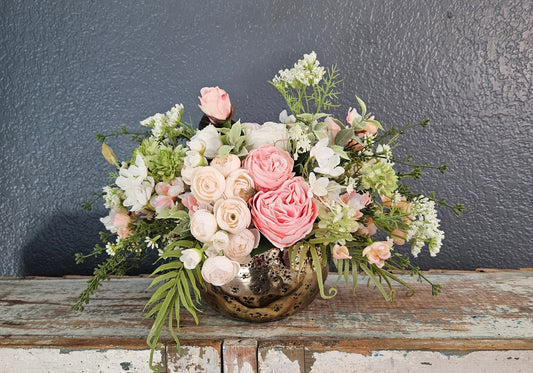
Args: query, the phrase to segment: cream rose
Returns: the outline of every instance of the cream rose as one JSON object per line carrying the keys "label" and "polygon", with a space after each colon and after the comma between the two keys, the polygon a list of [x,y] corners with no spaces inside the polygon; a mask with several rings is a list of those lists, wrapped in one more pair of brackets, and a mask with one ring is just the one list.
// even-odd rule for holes
{"label": "cream rose", "polygon": [[225,256],[232,260],[236,261],[242,264],[246,263],[249,260],[250,254],[257,245],[256,238],[253,232],[247,229],[246,229],[237,234],[229,234],[229,244],[223,251]]}
{"label": "cream rose", "polygon": [[191,185],[191,190],[197,200],[204,203],[210,203],[220,198],[225,190],[225,177],[217,170],[210,166],[198,168],[194,175]]}
{"label": "cream rose", "polygon": [[214,257],[210,257],[206,259],[202,267],[201,273],[203,278],[206,282],[211,284],[215,286],[221,286],[231,281],[239,272],[240,268],[240,264],[224,256],[216,256]]}
{"label": "cream rose", "polygon": [[238,197],[242,199],[247,202],[255,192],[254,186],[254,182],[248,171],[244,169],[239,169],[232,172],[226,179],[225,189],[224,194],[227,198]]}
{"label": "cream rose", "polygon": [[282,150],[288,150],[288,132],[285,124],[272,122],[267,122],[260,126],[254,123],[245,123],[245,133],[247,134],[246,143],[248,145],[248,149],[254,149],[266,144],[273,145]]}
{"label": "cream rose", "polygon": [[212,238],[217,231],[218,227],[216,219],[214,215],[208,211],[203,209],[200,209],[195,212],[192,217],[190,223],[190,229],[191,233],[195,238],[201,242],[206,243],[211,242]]}
{"label": "cream rose", "polygon": [[224,177],[228,177],[230,173],[240,168],[241,162],[238,156],[233,154],[228,154],[224,159],[217,155],[216,157],[212,159],[210,165],[219,171]]}
{"label": "cream rose", "polygon": [[229,198],[224,200],[219,200],[215,203],[214,210],[216,221],[221,229],[233,234],[238,234],[249,226],[251,222],[251,213],[245,201],[240,198]]}

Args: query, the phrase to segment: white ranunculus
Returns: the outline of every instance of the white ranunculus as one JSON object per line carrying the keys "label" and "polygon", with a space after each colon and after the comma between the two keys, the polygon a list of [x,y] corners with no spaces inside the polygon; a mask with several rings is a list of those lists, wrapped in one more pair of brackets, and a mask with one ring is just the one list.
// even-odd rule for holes
{"label": "white ranunculus", "polygon": [[119,171],[119,175],[115,182],[120,188],[124,190],[126,198],[123,203],[125,207],[130,207],[130,211],[139,211],[147,204],[150,198],[155,184],[153,177],[147,175],[147,168],[141,155],[137,153],[135,164],[131,164],[128,168],[122,167]]}
{"label": "white ranunculus", "polygon": [[340,156],[334,152],[334,150],[328,147],[328,138],[324,138],[317,142],[313,147],[310,152],[310,156],[315,158],[318,163],[318,167],[313,168],[315,172],[334,177],[337,177],[344,173],[344,167],[339,166],[340,160]]}
{"label": "white ranunculus", "polygon": [[222,230],[220,230],[216,232],[212,238],[212,247],[214,247],[217,251],[217,253],[226,249],[229,245],[229,241],[230,241],[228,233]]}
{"label": "white ranunculus", "polygon": [[223,159],[217,155],[210,163],[210,165],[219,171],[224,177],[228,177],[229,174],[234,171],[239,169],[241,165],[241,162],[238,156],[234,154],[227,154]]}
{"label": "white ranunculus", "polygon": [[182,251],[182,254],[180,258],[179,258],[182,263],[183,261],[185,269],[194,269],[200,263],[201,259],[200,253],[197,250],[193,249],[187,249]]}
{"label": "white ranunculus", "polygon": [[215,286],[221,286],[231,281],[239,272],[240,268],[240,264],[224,256],[216,256],[214,257],[210,257],[206,259],[202,267],[201,273],[203,278],[206,282],[211,284]]}
{"label": "white ranunculus", "polygon": [[188,185],[191,185],[195,172],[200,168],[192,167],[188,167],[185,165],[184,165],[181,170],[181,177],[184,183]]}
{"label": "white ranunculus", "polygon": [[220,136],[217,129],[211,124],[203,129],[196,132],[196,133],[187,144],[190,149],[198,152],[207,158],[210,159],[214,158],[218,153],[219,148],[222,146],[222,142]]}
{"label": "white ranunculus", "polygon": [[195,212],[192,217],[190,223],[190,230],[192,235],[198,240],[204,243],[211,242],[212,238],[217,231],[218,227],[215,216],[207,210],[201,209]]}
{"label": "white ranunculus", "polygon": [[262,145],[269,144],[276,146],[279,149],[287,151],[289,143],[288,140],[288,132],[285,124],[272,122],[267,122],[260,126],[254,123],[244,123],[245,130],[245,134],[247,134],[246,143],[249,149],[256,149]]}

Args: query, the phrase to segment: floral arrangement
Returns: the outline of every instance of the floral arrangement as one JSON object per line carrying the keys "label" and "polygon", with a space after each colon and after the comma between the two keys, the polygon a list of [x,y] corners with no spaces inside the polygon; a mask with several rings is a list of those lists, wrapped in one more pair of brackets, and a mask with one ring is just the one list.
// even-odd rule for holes
{"label": "floral arrangement", "polygon": [[[159,264],[150,287],[156,289],[146,306],[146,318],[153,318],[153,325],[146,341],[154,353],[163,327],[166,323],[179,347],[179,312],[181,305],[198,321],[201,288],[206,283],[218,286],[228,283],[251,257],[274,247],[287,250],[292,261],[297,261],[301,255],[312,259],[315,271],[320,271],[320,258],[331,258],[338,271],[339,278],[351,279],[355,290],[358,272],[364,273],[388,301],[394,297],[391,279],[414,291],[413,287],[396,276],[393,270],[407,270],[430,283],[435,296],[441,287],[431,283],[396,247],[409,242],[415,257],[426,244],[432,257],[439,252],[444,234],[439,228],[436,206],[449,206],[458,215],[464,207],[412,192],[401,180],[405,178],[419,178],[425,169],[435,168],[444,173],[446,166],[419,165],[410,163],[411,157],[399,159],[392,154],[394,144],[407,129],[428,124],[428,119],[402,128],[392,127],[386,130],[368,111],[363,101],[356,97],[360,109],[349,108],[345,120],[336,119],[330,112],[335,106],[339,76],[336,67],[328,69],[321,67],[314,52],[306,55],[290,69],[280,71],[270,83],[282,94],[289,109],[281,111],[278,121],[259,124],[232,120],[235,110],[228,94],[218,87],[202,88],[199,107],[205,114],[198,129],[182,120],[184,107],[178,104],[164,114],[157,114],[142,121],[141,125],[150,129],[145,132],[130,132],[125,128],[107,135],[98,134],[104,157],[117,168],[112,177],[115,181],[96,196],[104,198],[110,214],[101,220],[109,233],[100,232],[105,246],[97,245],[90,255],[76,254],[78,264],[88,257],[107,253],[107,259],[95,269],[93,277],[73,308],[81,311],[102,281],[113,275],[123,275],[153,251],[157,251]],[[139,143],[129,160],[120,162],[104,140],[128,134]],[[319,276],[320,295],[326,299],[336,294],[335,288],[326,295]],[[401,164],[408,171],[398,172],[392,167]],[[96,199],[84,206],[89,210]]]}

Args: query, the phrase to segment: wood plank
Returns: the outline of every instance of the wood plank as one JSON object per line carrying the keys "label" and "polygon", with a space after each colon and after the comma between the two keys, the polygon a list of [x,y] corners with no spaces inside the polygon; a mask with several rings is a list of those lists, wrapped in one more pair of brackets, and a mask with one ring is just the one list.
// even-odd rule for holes
{"label": "wood plank", "polygon": [[257,372],[257,341],[252,339],[228,339],[223,342],[223,347],[222,351],[223,357],[223,373],[248,373]]}
{"label": "wood plank", "polygon": [[[345,340],[425,340],[442,341],[451,339],[465,341],[488,340],[496,347],[505,348],[510,341],[522,341],[522,349],[532,349],[533,329],[533,272],[519,271],[515,272],[467,273],[433,273],[428,275],[432,281],[443,284],[443,293],[435,298],[430,295],[428,287],[416,283],[408,276],[402,275],[403,279],[412,283],[418,291],[413,297],[407,297],[400,286],[394,303],[385,302],[376,289],[360,283],[354,297],[351,289],[341,284],[337,296],[330,300],[317,299],[307,309],[284,320],[262,324],[255,324],[224,318],[205,305],[198,326],[184,309],[181,322],[182,342],[189,340],[255,339],[261,341],[291,340],[319,340],[324,344]],[[85,279],[0,280],[0,346],[94,347],[111,348],[143,348],[151,323],[150,319],[142,321],[144,305],[151,293],[147,288],[151,280],[147,278],[126,278],[107,281],[83,313],[71,311],[70,307],[85,286]],[[172,344],[172,337],[166,331],[162,341]],[[329,275],[327,285],[333,285],[337,277]]]}
{"label": "wood plank", "polygon": [[185,372],[190,373],[200,372],[207,373],[220,373],[222,370],[221,341],[188,341],[190,344],[181,346],[179,353],[175,345],[172,344],[167,347],[167,352],[166,371],[169,373],[181,373]]}

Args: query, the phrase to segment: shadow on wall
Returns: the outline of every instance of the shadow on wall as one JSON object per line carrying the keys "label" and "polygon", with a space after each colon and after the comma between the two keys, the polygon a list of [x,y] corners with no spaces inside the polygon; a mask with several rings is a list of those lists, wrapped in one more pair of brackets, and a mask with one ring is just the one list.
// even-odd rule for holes
{"label": "shadow on wall", "polygon": [[[95,244],[101,244],[99,233],[103,228],[95,214],[80,213],[75,215],[58,215],[51,217],[48,221],[29,243],[22,250],[23,276],[52,276],[50,277],[69,275],[92,275],[94,267],[106,259],[108,254],[103,254],[97,258],[90,258],[80,265],[75,263],[75,253],[90,254]],[[134,275],[150,273],[156,268],[152,265],[158,257],[155,253],[146,258],[140,268],[131,270],[127,275]]]}

